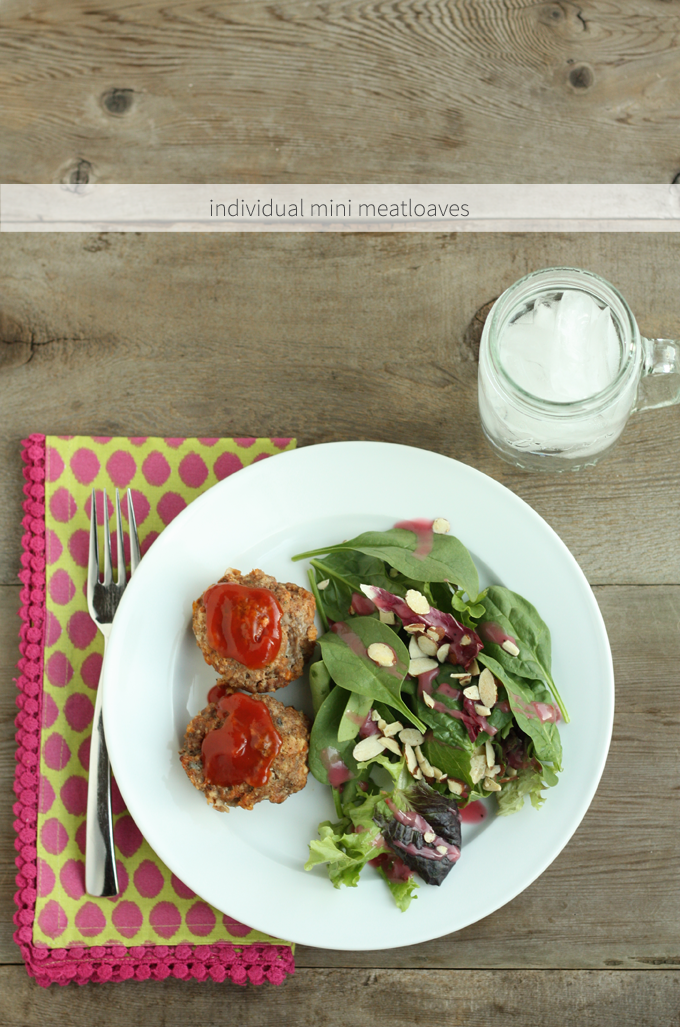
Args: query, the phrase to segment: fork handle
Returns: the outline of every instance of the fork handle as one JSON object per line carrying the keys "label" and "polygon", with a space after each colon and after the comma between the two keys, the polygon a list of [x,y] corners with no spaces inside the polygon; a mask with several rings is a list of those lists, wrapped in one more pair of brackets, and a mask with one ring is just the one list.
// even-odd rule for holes
{"label": "fork handle", "polygon": [[102,688],[98,687],[96,697],[91,740],[86,830],[85,878],[87,893],[94,896],[109,897],[117,895],[119,891],[114,847],[110,781],[111,773],[103,725]]}

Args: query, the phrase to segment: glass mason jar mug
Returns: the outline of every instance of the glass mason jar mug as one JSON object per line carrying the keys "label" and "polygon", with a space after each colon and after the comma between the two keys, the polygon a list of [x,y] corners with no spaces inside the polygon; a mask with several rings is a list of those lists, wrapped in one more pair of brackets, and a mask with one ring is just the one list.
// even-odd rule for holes
{"label": "glass mason jar mug", "polygon": [[572,268],[551,268],[530,273],[506,290],[495,303],[485,323],[480,347],[478,389],[481,423],[489,443],[502,458],[523,470],[563,471],[593,465],[614,446],[632,412],[680,403],[680,343],[671,340],[642,338],[632,312],[618,290],[595,273]]}

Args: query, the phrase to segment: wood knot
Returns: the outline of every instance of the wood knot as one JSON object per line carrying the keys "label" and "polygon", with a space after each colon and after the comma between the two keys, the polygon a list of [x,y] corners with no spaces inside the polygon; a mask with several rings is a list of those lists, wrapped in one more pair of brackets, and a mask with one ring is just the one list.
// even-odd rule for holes
{"label": "wood knot", "polygon": [[672,180],[672,184],[677,185],[675,184],[680,184],[680,171],[679,171]]}
{"label": "wood knot", "polygon": [[86,159],[79,159],[72,168],[68,177],[69,184],[86,184],[91,180],[92,174],[92,165]]}
{"label": "wood knot", "polygon": [[31,342],[32,338],[30,330],[10,315],[0,310],[0,369],[19,366],[29,362],[32,352]]}
{"label": "wood knot", "polygon": [[107,113],[116,116],[123,116],[131,110],[133,104],[134,94],[134,90],[130,89],[112,88],[104,93],[101,98],[101,103]]}
{"label": "wood knot", "polygon": [[462,358],[471,361],[478,362],[482,334],[485,322],[497,298],[497,297],[486,303],[476,311],[464,334],[462,349]]}
{"label": "wood knot", "polygon": [[582,63],[575,66],[569,71],[568,78],[568,82],[573,89],[580,92],[590,89],[594,83],[594,74],[592,69],[588,64]]}

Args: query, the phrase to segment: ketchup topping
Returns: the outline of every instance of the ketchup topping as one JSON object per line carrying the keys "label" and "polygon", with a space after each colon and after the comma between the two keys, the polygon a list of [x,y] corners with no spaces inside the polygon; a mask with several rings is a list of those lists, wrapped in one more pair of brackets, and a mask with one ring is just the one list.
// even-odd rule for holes
{"label": "ketchup topping", "polygon": [[229,583],[220,583],[208,589],[203,597],[206,610],[208,643],[220,656],[234,659],[250,669],[261,669],[273,661],[279,652],[282,638],[280,624],[282,611],[274,595],[269,589]]}
{"label": "ketchup topping", "polygon": [[265,702],[241,693],[234,693],[219,700],[217,710],[226,717],[223,726],[214,729],[205,736],[202,745],[203,766],[205,779],[210,785],[229,786],[246,783],[256,788],[268,784],[271,765],[282,745],[282,739],[274,727],[270,712]]}

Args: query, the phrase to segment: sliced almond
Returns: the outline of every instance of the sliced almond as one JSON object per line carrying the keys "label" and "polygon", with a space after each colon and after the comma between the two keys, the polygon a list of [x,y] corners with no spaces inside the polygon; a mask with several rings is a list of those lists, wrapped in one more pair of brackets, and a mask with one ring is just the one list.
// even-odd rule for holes
{"label": "sliced almond", "polygon": [[405,631],[409,634],[422,634],[424,631],[424,626],[418,622],[403,625]]}
{"label": "sliced almond", "polygon": [[438,669],[439,665],[437,661],[424,657],[413,659],[410,660],[408,673],[412,676],[416,677],[431,670]]}
{"label": "sliced almond", "polygon": [[330,583],[330,579],[325,579],[317,583],[317,589],[321,591],[326,589]]}
{"label": "sliced almond", "polygon": [[436,835],[434,831],[428,831],[423,834],[423,840],[428,844],[435,841]]}
{"label": "sliced almond", "polygon": [[474,676],[478,676],[480,673],[480,667],[475,657],[472,661],[469,667],[469,673]]}
{"label": "sliced almond", "polygon": [[447,659],[450,649],[450,643],[446,643],[437,649],[436,655],[438,662],[443,663]]}
{"label": "sliced almond", "polygon": [[440,534],[447,534],[450,530],[450,523],[445,517],[438,517],[433,521],[432,528],[433,533]]}
{"label": "sliced almond", "polygon": [[399,738],[402,743],[410,746],[421,745],[424,741],[424,735],[418,730],[414,728],[405,728],[399,732]]}
{"label": "sliced almond", "polygon": [[371,713],[371,717],[372,721],[377,722],[381,719],[380,715],[378,711],[372,708]]}
{"label": "sliced almond", "polygon": [[443,629],[433,626],[427,628],[425,634],[430,638],[435,641],[439,642],[442,637],[444,633]]}
{"label": "sliced almond", "polygon": [[492,778],[497,777],[501,770],[500,765],[495,764],[495,765],[487,769],[487,777]]}
{"label": "sliced almond", "polygon": [[403,725],[400,721],[395,721],[391,723],[386,725],[382,732],[383,736],[388,737],[392,737],[403,729]]}
{"label": "sliced almond", "polygon": [[518,776],[518,772],[515,768],[511,767],[508,767],[506,773],[509,778],[515,778]]}
{"label": "sliced almond", "polygon": [[452,672],[448,675],[452,678],[461,680],[466,679],[471,680],[471,676],[469,672]]}
{"label": "sliced almond", "polygon": [[382,736],[381,740],[385,748],[391,751],[397,755],[401,757],[401,750],[398,743],[394,738]]}
{"label": "sliced almond", "polygon": [[442,770],[436,766],[432,765],[432,770],[436,781],[440,781],[446,778],[446,776]]}
{"label": "sliced almond", "polygon": [[460,643],[461,646],[466,646],[470,644],[472,640],[470,636],[467,634],[463,634],[465,635],[461,636]]}
{"label": "sliced almond", "polygon": [[408,770],[413,775],[418,766],[417,760],[415,754],[413,747],[409,744],[404,744],[404,753]]}
{"label": "sliced almond", "polygon": [[463,690],[463,695],[467,698],[473,701],[479,701],[480,697],[479,689],[477,685],[470,685]]}
{"label": "sliced almond", "polygon": [[502,644],[502,648],[511,655],[515,657],[519,655],[520,651],[517,645],[510,639],[506,639]]}
{"label": "sliced almond", "polygon": [[379,666],[386,667],[396,666],[397,658],[395,650],[390,646],[385,643],[377,642],[369,645],[367,649],[367,654],[370,659]]}
{"label": "sliced almond", "polygon": [[380,622],[389,625],[394,625],[396,620],[394,612],[390,610],[385,610],[379,609],[379,618]]}
{"label": "sliced almond", "polygon": [[492,707],[497,700],[497,686],[492,672],[486,667],[480,675],[478,684],[479,690],[479,695],[482,702],[485,706]]}
{"label": "sliced almond", "polygon": [[426,635],[422,635],[417,638],[417,643],[422,652],[429,657],[433,657],[437,656],[438,645],[436,641]]}
{"label": "sliced almond", "polygon": [[418,641],[420,636],[412,636],[409,641],[409,656],[413,659],[419,659],[423,657],[423,652],[420,648]]}
{"label": "sliced almond", "polygon": [[440,845],[436,846],[436,851],[443,855],[446,855],[449,851],[447,846],[445,845]]}
{"label": "sliced almond", "polygon": [[493,746],[491,742],[488,739],[485,743],[485,754],[486,762],[488,767],[493,767],[495,763],[495,754]]}
{"label": "sliced almond", "polygon": [[485,755],[480,755],[478,756],[472,756],[470,763],[470,775],[472,783],[475,784],[482,780],[485,776],[487,772],[487,767]]}
{"label": "sliced almond", "polygon": [[431,695],[427,692],[423,692],[422,697],[424,703],[430,708],[434,708],[435,701]]}
{"label": "sliced almond", "polygon": [[423,776],[422,772],[419,766],[416,766],[416,768],[412,773],[413,778],[416,780],[422,780]]}
{"label": "sliced almond", "polygon": [[377,722],[377,724],[379,731],[383,734],[386,727],[387,727],[387,723],[384,719],[380,718]]}
{"label": "sliced almond", "polygon": [[452,778],[447,778],[447,786],[449,790],[453,793],[458,795],[462,795],[464,790],[464,786],[462,782]]}
{"label": "sliced almond", "polygon": [[353,749],[353,758],[359,762],[369,760],[380,754],[384,749],[386,740],[375,734],[367,737],[359,742]]}
{"label": "sliced almond", "polygon": [[406,594],[405,599],[406,603],[413,612],[422,616],[430,613],[430,606],[425,596],[417,590],[413,589],[409,589]]}
{"label": "sliced almond", "polygon": [[483,787],[487,790],[497,792],[501,790],[501,785],[491,778],[487,776],[483,782]]}
{"label": "sliced almond", "polygon": [[475,704],[475,711],[479,716],[486,717],[490,716],[492,711],[487,707],[480,704]]}

